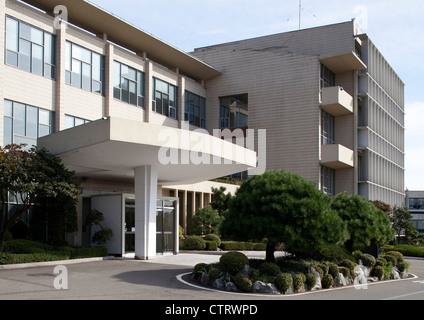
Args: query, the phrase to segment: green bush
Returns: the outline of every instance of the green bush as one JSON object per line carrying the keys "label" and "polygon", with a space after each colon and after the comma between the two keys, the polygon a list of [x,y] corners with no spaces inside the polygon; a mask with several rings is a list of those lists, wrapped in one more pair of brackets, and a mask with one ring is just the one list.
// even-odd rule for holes
{"label": "green bush", "polygon": [[362,255],[363,255],[363,252],[359,250],[355,250],[352,255],[355,261],[359,261],[360,260]]}
{"label": "green bush", "polygon": [[205,263],[199,263],[194,266],[194,274],[197,275],[207,272],[208,265]]}
{"label": "green bush", "polygon": [[280,268],[277,264],[270,262],[265,262],[261,264],[259,269],[261,273],[267,275],[276,277],[280,272]]}
{"label": "green bush", "polygon": [[96,257],[105,257],[109,254],[106,247],[88,247],[86,248],[76,248],[72,253],[70,257],[72,259],[80,259]]}
{"label": "green bush", "polygon": [[360,259],[365,267],[371,268],[375,266],[376,261],[375,257],[369,254],[364,254],[362,255],[361,255]]}
{"label": "green bush", "polygon": [[345,267],[340,267],[339,269],[340,273],[342,273],[345,278],[353,278],[353,274],[349,268]]}
{"label": "green bush", "polygon": [[278,289],[284,294],[290,289],[293,283],[293,279],[290,273],[282,273],[278,275],[277,276],[275,282]]}
{"label": "green bush", "polygon": [[239,274],[234,277],[234,282],[238,289],[243,292],[251,292],[252,288],[253,285],[251,280],[249,278],[242,274]]}
{"label": "green bush", "polygon": [[19,239],[15,239],[17,240],[11,240],[4,243],[4,249],[3,251],[7,253],[18,254],[27,254],[40,253],[44,253],[48,251],[52,251],[53,247],[49,245],[43,243],[27,240]]}
{"label": "green bush", "polygon": [[328,274],[330,274],[334,277],[333,278],[337,277],[339,273],[339,269],[337,265],[334,263],[330,263],[332,262],[328,263]]}
{"label": "green bush", "polygon": [[376,259],[375,267],[379,266],[381,267],[385,267],[387,265],[387,261],[384,257],[380,257]]}
{"label": "green bush", "polygon": [[329,274],[325,275],[327,276],[324,276],[322,280],[321,279],[322,288],[327,289],[332,287],[334,283],[334,281],[333,277]]}
{"label": "green bush", "polygon": [[395,257],[398,263],[404,261],[404,257],[403,254],[397,251],[389,251],[384,254],[386,255],[390,255]]}
{"label": "green bush", "polygon": [[198,236],[190,236],[184,240],[184,246],[183,244],[184,249],[189,250],[203,250],[206,248],[206,244],[202,237]]}
{"label": "green bush", "polygon": [[424,248],[410,245],[398,245],[398,246],[390,248],[391,249],[393,249],[401,253],[405,256],[416,257],[424,257]]}
{"label": "green bush", "polygon": [[220,247],[223,251],[233,251],[237,250],[241,251],[245,250],[254,251],[265,251],[266,249],[266,244],[264,243],[243,242],[237,241],[222,241]]}
{"label": "green bush", "polygon": [[205,249],[208,251],[217,251],[218,247],[218,243],[215,241],[211,241],[205,240],[205,245],[206,245]]}
{"label": "green bush", "polygon": [[371,274],[372,276],[376,277],[381,280],[382,278],[383,280],[384,275],[385,271],[384,273],[384,268],[381,266],[376,266],[372,269]]}
{"label": "green bush", "polygon": [[237,252],[229,252],[221,256],[220,261],[221,264],[226,271],[232,275],[234,275],[246,265],[249,265],[249,261],[247,257],[243,253]]}
{"label": "green bush", "polygon": [[257,281],[259,281],[260,272],[259,269],[251,268],[250,267],[249,273],[250,279],[251,279],[253,283]]}
{"label": "green bush", "polygon": [[209,281],[211,283],[217,279],[221,278],[220,277],[220,273],[221,274],[219,269],[215,268],[211,267],[208,273]]}
{"label": "green bush", "polygon": [[410,264],[409,264],[404,261],[400,262],[399,262],[397,266],[398,270],[401,272],[408,271],[410,267]]}
{"label": "green bush", "polygon": [[206,241],[214,241],[216,242],[218,247],[220,246],[222,241],[221,240],[219,236],[215,234],[209,234],[204,237],[205,242]]}
{"label": "green bush", "polygon": [[355,268],[357,265],[356,263],[350,260],[346,259],[344,260],[342,260],[339,264],[340,267],[344,267],[348,268],[353,274]]}
{"label": "green bush", "polygon": [[317,282],[317,280],[314,274],[310,273],[309,273],[307,274],[306,275],[306,280],[305,282],[308,287],[309,291],[310,290],[315,287],[315,286]]}
{"label": "green bush", "polygon": [[302,273],[297,273],[292,276],[293,280],[294,291],[297,292],[303,286],[306,281],[306,276]]}
{"label": "green bush", "polygon": [[396,257],[392,255],[387,255],[387,254],[383,256],[385,260],[386,259],[389,265],[389,262],[393,268],[395,266],[397,265],[397,259]]}
{"label": "green bush", "polygon": [[351,253],[343,246],[339,245],[329,245],[314,255],[314,259],[321,261],[327,261],[336,263],[336,264],[340,262],[345,259],[353,259],[353,257]]}
{"label": "green bush", "polygon": [[329,269],[328,265],[324,263],[320,263],[318,266],[320,267],[323,272],[323,276],[327,275],[329,271]]}

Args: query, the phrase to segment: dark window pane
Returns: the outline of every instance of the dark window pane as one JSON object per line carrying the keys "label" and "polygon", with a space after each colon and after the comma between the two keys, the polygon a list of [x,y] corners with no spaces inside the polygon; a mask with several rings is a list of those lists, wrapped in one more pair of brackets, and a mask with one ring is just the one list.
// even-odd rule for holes
{"label": "dark window pane", "polygon": [[114,87],[114,98],[120,100],[121,98],[121,89],[116,87]]}
{"label": "dark window pane", "polygon": [[82,66],[82,89],[89,91],[91,91],[91,65],[89,65],[85,63],[83,63]]}
{"label": "dark window pane", "polygon": [[129,103],[136,106],[137,104],[137,86],[136,82],[134,82],[130,81],[129,85],[130,99]]}
{"label": "dark window pane", "polygon": [[99,94],[102,94],[102,83],[97,81],[93,80],[92,87],[92,91]]}
{"label": "dark window pane", "polygon": [[16,67],[18,67],[18,53],[14,52],[12,52],[8,50],[6,53],[6,64]]}
{"label": "dark window pane", "polygon": [[71,72],[69,71],[65,71],[65,80],[66,84],[71,84]]}
{"label": "dark window pane", "polygon": [[129,80],[122,78],[122,92],[121,90],[122,98],[121,96],[122,101],[129,103],[129,98],[130,100],[129,94],[130,96],[129,89]]}

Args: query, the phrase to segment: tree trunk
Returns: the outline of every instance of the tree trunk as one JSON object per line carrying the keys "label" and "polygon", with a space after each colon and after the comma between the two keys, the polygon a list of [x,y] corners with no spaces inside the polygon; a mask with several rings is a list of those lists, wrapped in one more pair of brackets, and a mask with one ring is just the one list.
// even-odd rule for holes
{"label": "tree trunk", "polygon": [[275,254],[275,248],[276,244],[268,243],[267,242],[266,253],[266,259],[264,259],[268,262],[272,262],[274,263],[276,262],[274,252]]}

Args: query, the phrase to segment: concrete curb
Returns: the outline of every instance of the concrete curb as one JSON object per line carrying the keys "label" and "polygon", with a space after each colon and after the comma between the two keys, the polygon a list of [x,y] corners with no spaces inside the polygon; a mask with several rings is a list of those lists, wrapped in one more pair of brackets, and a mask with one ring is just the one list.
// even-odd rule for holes
{"label": "concrete curb", "polygon": [[33,263],[4,265],[0,265],[0,271],[3,270],[9,270],[24,269],[40,267],[44,267],[62,265],[78,264],[83,263],[94,262],[108,260],[112,260],[115,258],[113,257],[99,257],[97,258],[89,258],[79,259],[65,260],[57,261],[39,262]]}

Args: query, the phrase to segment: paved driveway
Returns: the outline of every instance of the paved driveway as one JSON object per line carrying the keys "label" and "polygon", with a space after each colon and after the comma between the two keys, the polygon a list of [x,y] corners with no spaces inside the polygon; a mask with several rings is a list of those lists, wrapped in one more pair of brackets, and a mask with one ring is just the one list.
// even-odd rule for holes
{"label": "paved driveway", "polygon": [[176,300],[190,301],[199,300],[227,300],[306,300],[321,299],[330,300],[346,299],[350,300],[383,299],[424,299],[424,259],[407,259],[411,266],[411,272],[416,274],[419,278],[398,282],[389,282],[369,286],[369,290],[356,290],[352,288],[337,290],[331,290],[304,295],[271,297],[267,296],[238,295],[206,290],[190,286],[178,280],[177,276],[192,271],[192,266],[199,262],[213,262],[219,260],[219,256],[203,255],[182,255],[175,257],[163,257],[153,261],[117,260],[111,260],[65,265],[68,277],[68,290],[59,290],[55,288],[63,273],[54,274],[54,266],[49,266],[9,270],[0,270],[0,300],[147,300],[169,301]]}

